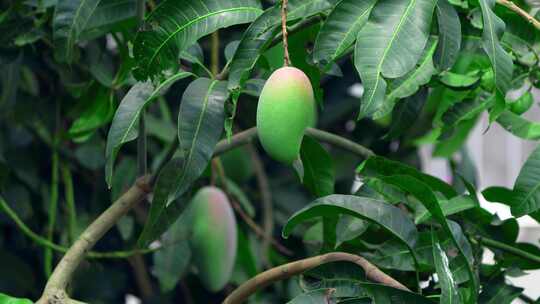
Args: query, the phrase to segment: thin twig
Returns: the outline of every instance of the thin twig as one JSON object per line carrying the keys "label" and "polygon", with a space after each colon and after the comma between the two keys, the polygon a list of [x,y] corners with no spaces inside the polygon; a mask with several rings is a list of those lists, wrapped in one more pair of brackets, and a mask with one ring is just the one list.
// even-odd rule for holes
{"label": "thin twig", "polygon": [[269,182],[264,167],[263,163],[258,154],[253,144],[249,144],[248,147],[251,155],[251,159],[261,198],[263,214],[263,221],[264,235],[262,247],[263,257],[263,261],[265,265],[270,265],[269,258],[269,247],[274,225],[273,218],[273,212],[272,199]]}
{"label": "thin twig", "polygon": [[231,204],[233,208],[247,225],[260,237],[272,244],[279,251],[283,254],[288,256],[292,256],[294,252],[292,252],[269,235],[267,235],[263,229],[244,211],[240,205],[232,196],[228,188],[225,173],[221,164],[218,158],[213,159],[213,165],[214,165],[225,191],[230,200]]}
{"label": "thin twig", "polygon": [[218,75],[219,71],[219,50],[220,46],[219,33],[220,32],[216,31],[212,33],[211,38],[211,71],[213,76],[214,76]]}
{"label": "thin twig", "polygon": [[282,34],[284,53],[284,66],[290,66],[290,58],[288,49],[288,45],[287,20],[287,8],[288,0],[282,0],[281,13],[281,22]]}
{"label": "thin twig", "polygon": [[326,263],[341,261],[347,261],[356,264],[364,269],[366,276],[369,280],[387,285],[396,288],[409,291],[409,289],[399,282],[383,272],[361,256],[343,252],[333,252],[285,264],[268,270],[259,274],[242,284],[225,299],[221,304],[238,304],[242,303],[246,300],[259,289],[269,285],[274,282],[286,279],[292,276],[297,275]]}
{"label": "thin twig", "polygon": [[[47,240],[51,242],[53,241],[54,230],[56,223],[56,218],[58,202],[59,174],[59,163],[58,144],[56,139],[55,142],[52,156],[51,171],[51,181],[49,201],[48,216],[47,236]],[[53,253],[50,248],[45,248],[44,255],[44,268],[45,274],[48,278],[50,276],[52,271]]]}
{"label": "thin twig", "polygon": [[476,236],[478,237],[473,237],[473,240],[475,240],[482,245],[492,248],[495,248],[523,258],[536,263],[540,263],[540,256],[536,255],[520,249],[504,243],[488,238],[480,236]]}
{"label": "thin twig", "polygon": [[71,171],[68,164],[62,164],[61,169],[62,173],[62,177],[64,188],[64,194],[68,216],[68,231],[69,239],[71,243],[75,241],[76,237],[77,219],[75,202],[74,195],[73,180],[72,176]]}
{"label": "thin twig", "polygon": [[501,5],[504,6],[518,14],[537,29],[540,30],[540,22],[524,10],[511,1],[507,0],[497,0],[496,2]]}

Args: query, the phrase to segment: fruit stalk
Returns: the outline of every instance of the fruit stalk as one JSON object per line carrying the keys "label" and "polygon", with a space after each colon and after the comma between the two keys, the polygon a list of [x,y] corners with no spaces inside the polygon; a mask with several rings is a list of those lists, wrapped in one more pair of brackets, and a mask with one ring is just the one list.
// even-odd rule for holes
{"label": "fruit stalk", "polygon": [[290,64],[290,58],[288,48],[288,41],[287,24],[286,26],[287,20],[287,8],[288,0],[282,0],[281,15],[282,35],[284,51],[284,66],[289,66]]}

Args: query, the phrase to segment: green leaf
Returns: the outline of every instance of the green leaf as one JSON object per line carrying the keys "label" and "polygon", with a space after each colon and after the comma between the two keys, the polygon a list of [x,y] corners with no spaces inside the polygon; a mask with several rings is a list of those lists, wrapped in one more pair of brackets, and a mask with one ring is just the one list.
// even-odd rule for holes
{"label": "green leaf", "polygon": [[441,287],[441,294],[440,303],[449,304],[458,304],[462,303],[459,293],[457,284],[454,278],[449,264],[449,260],[446,254],[442,248],[435,233],[432,233],[432,248],[436,271],[439,279],[439,283]]}
{"label": "green leaf", "polygon": [[492,64],[495,81],[497,87],[503,94],[507,92],[510,87],[512,80],[513,63],[511,57],[502,47],[499,40],[504,32],[505,28],[504,22],[492,10],[495,4],[496,0],[479,0],[482,12],[483,22],[483,30],[482,43],[484,51],[486,52]]}
{"label": "green leaf", "polygon": [[114,112],[113,96],[110,91],[103,87],[98,87],[96,92],[91,92],[90,100],[85,100],[87,107],[73,123],[68,131],[69,136],[77,141],[77,138],[81,136],[86,139],[89,132],[92,132],[110,121]]}
{"label": "green leaf", "polygon": [[219,29],[238,24],[248,23],[254,20],[262,13],[260,2],[255,0],[232,0],[228,1],[208,0],[166,0],[159,5],[145,21],[144,30],[138,32],[134,43],[133,52],[135,59],[138,63],[138,67],[134,73],[137,78],[142,80],[152,77],[169,68],[176,66],[178,55],[199,39]]}
{"label": "green leaf", "polygon": [[397,138],[410,129],[417,120],[424,105],[427,98],[427,89],[421,90],[415,94],[398,103],[396,107],[393,109],[392,116],[392,123],[388,132],[384,138],[391,139]]}
{"label": "green leaf", "polygon": [[0,96],[0,109],[6,106],[13,104],[17,95],[17,89],[19,85],[19,81],[21,76],[21,63],[23,58],[23,54],[21,51],[13,60],[9,62],[1,61],[1,67],[3,71],[0,77],[1,82],[2,92]]}
{"label": "green leaf", "polygon": [[535,149],[531,154],[521,169],[519,174],[515,182],[514,187],[515,202],[511,206],[511,211],[514,216],[518,217],[537,211],[540,207],[540,145]]}
{"label": "green leaf", "polygon": [[152,273],[158,280],[162,292],[168,292],[174,289],[178,282],[186,273],[189,269],[191,254],[191,249],[188,242],[191,227],[190,212],[184,212],[176,221],[164,235],[161,241],[163,244],[163,248],[153,254],[153,260],[154,263]]}
{"label": "green leaf", "polygon": [[335,175],[332,163],[332,159],[326,150],[314,139],[308,136],[304,136],[302,143],[300,154],[301,159],[304,171],[303,179],[303,183],[310,191],[314,196],[319,197],[329,195],[334,193],[334,187]]}
{"label": "green leaf", "polygon": [[449,70],[454,64],[458,56],[461,46],[461,25],[459,17],[455,8],[446,0],[438,0],[436,8],[437,19],[439,30],[439,41],[437,49],[434,56],[434,62],[436,67],[440,70]]}
{"label": "green leaf", "polygon": [[145,248],[148,244],[156,239],[172,225],[188,206],[188,199],[185,197],[178,198],[172,203],[167,204],[170,196],[176,189],[176,179],[182,170],[184,163],[182,157],[173,157],[165,166],[159,174],[155,183],[152,202],[148,216],[142,232],[137,242],[138,248]]}
{"label": "green leaf", "polygon": [[416,169],[403,163],[391,160],[378,156],[373,156],[365,161],[357,168],[357,172],[367,176],[380,177],[395,175],[408,175],[417,179],[430,186],[430,188],[442,194],[447,198],[451,198],[457,196],[457,192],[449,185],[443,181],[433,176],[423,173]]}
{"label": "green leaf", "polygon": [[138,136],[138,127],[140,114],[146,105],[157,97],[163,94],[175,81],[188,77],[193,74],[187,72],[181,71],[166,79],[155,88],[154,88],[150,82],[140,82],[134,85],[123,98],[116,112],[107,137],[106,156],[107,160],[106,167],[106,180],[110,188],[113,171],[113,168],[116,156],[122,145],[137,138]]}
{"label": "green leaf", "polygon": [[219,140],[223,132],[223,128],[225,116],[224,111],[224,106],[225,102],[228,97],[228,92],[226,88],[226,82],[208,79],[209,78],[199,78],[194,81],[188,86],[183,94],[178,116],[178,130],[179,148],[184,158],[184,164],[183,168],[176,178],[176,189],[171,198],[175,198],[183,194],[190,186],[203,172],[207,166],[214,151],[215,146]]}
{"label": "green leaf", "polygon": [[384,202],[369,198],[350,195],[330,195],[316,200],[290,217],[283,229],[283,237],[288,237],[297,225],[309,219],[320,217],[337,217],[338,215],[345,214],[380,225],[384,229],[396,237],[410,249],[412,254],[414,254],[412,250],[416,242],[418,233],[414,224],[402,210]]}
{"label": "green leaf", "polygon": [[452,88],[461,89],[470,87],[476,84],[480,81],[480,77],[476,75],[469,75],[450,72],[448,71],[441,74],[440,81],[444,84]]}
{"label": "green leaf", "polygon": [[499,116],[496,121],[505,129],[509,132],[518,137],[529,140],[540,140],[540,123],[530,121],[508,110],[504,110]]}
{"label": "green leaf", "polygon": [[523,292],[523,288],[519,288],[511,285],[506,284],[504,276],[499,276],[487,282],[486,283],[479,298],[479,304],[510,304]]}
{"label": "green leaf", "polygon": [[417,179],[408,175],[395,175],[382,178],[383,181],[398,187],[417,198],[426,208],[439,223],[451,239],[458,250],[458,254],[464,258],[467,262],[467,268],[470,280],[469,291],[470,289],[470,298],[468,303],[475,303],[477,296],[477,279],[473,269],[473,259],[470,246],[469,244],[459,240],[466,240],[458,226],[460,225],[454,224],[458,227],[451,227],[452,224],[446,220],[444,213],[435,195],[428,185]]}
{"label": "green leaf", "polygon": [[445,138],[437,143],[433,151],[433,156],[438,157],[444,157],[446,158],[451,156],[462,147],[464,143],[468,137],[470,133],[476,124],[476,122],[480,115],[478,115],[471,119],[465,120],[458,123],[450,136]]}
{"label": "green leaf", "polygon": [[315,63],[325,66],[342,55],[353,44],[360,29],[366,24],[370,13],[377,1],[375,0],[360,1],[352,0],[342,0],[336,5],[328,16],[325,22],[321,28],[316,39],[313,51],[313,58]]}
{"label": "green leaf", "polygon": [[[278,4],[269,8],[252,23],[244,33],[231,61],[230,68],[228,90],[240,90],[248,79],[253,68],[258,60],[270,45],[273,39],[280,30],[280,12],[281,6]],[[330,0],[289,0],[287,8],[288,8],[287,21],[291,22],[299,19],[308,18],[325,10],[330,8],[334,1]]]}
{"label": "green leaf", "polygon": [[369,283],[359,283],[360,286],[364,288],[366,292],[373,301],[373,303],[380,304],[386,303],[391,304],[391,303],[410,304],[433,304],[436,303],[420,295],[411,292],[393,288],[388,286],[384,285]]}
{"label": "green leaf", "polygon": [[97,1],[99,4],[88,21],[84,30],[80,35],[80,39],[86,39],[84,40],[94,39],[116,29],[127,29],[136,26],[136,0],[108,0],[106,1]]}
{"label": "green leaf", "polygon": [[[461,195],[452,198],[448,200],[439,200],[439,203],[444,215],[447,216],[459,213],[463,211],[471,209],[477,207],[477,202],[468,195]],[[431,218],[431,213],[427,209],[423,209],[415,215],[415,223],[420,224],[425,222]]]}
{"label": "green leaf", "polygon": [[432,17],[436,1],[430,0],[390,0],[377,3],[371,14],[368,23],[359,31],[356,44],[354,59],[356,68],[362,80],[365,90],[361,101],[359,117],[370,116],[382,108],[385,102],[384,98],[386,93],[387,85],[384,78],[396,78],[401,77],[414,68],[421,56],[428,40]]}
{"label": "green leaf", "polygon": [[33,303],[31,300],[27,299],[17,298],[6,295],[7,294],[0,293],[0,304],[31,304]]}
{"label": "green leaf", "polygon": [[388,91],[386,97],[386,102],[382,108],[374,114],[374,118],[381,118],[388,114],[393,108],[396,102],[401,98],[408,97],[417,92],[420,87],[428,83],[433,75],[437,72],[434,66],[432,57],[437,45],[437,41],[433,39],[430,39],[419,62],[418,63],[416,68],[405,75],[390,82]]}
{"label": "green leaf", "polygon": [[335,300],[333,294],[336,291],[330,288],[326,288],[328,289],[323,289],[313,290],[303,294],[301,294],[290,301],[286,304],[315,304],[326,303],[330,304],[335,303]]}
{"label": "green leaf", "polygon": [[100,2],[95,0],[59,0],[56,6],[53,19],[53,38],[55,46],[55,56],[59,61],[71,63],[74,57],[74,48],[79,39],[80,35],[86,27],[89,21],[94,13]]}

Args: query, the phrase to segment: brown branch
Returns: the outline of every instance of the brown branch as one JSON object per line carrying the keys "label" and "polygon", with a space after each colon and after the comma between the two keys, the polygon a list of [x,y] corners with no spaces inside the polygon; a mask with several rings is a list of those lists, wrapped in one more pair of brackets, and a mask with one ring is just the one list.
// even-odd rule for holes
{"label": "brown branch", "polygon": [[263,216],[264,237],[262,247],[264,265],[270,265],[269,258],[269,252],[270,242],[272,238],[273,226],[274,226],[273,217],[273,212],[272,199],[268,177],[266,174],[263,163],[258,154],[253,144],[248,145],[250,153],[253,167],[259,190],[261,197]]}
{"label": "brown branch", "polygon": [[79,237],[73,244],[63,257],[54,270],[47,283],[42,296],[36,303],[38,304],[59,303],[66,303],[70,300],[67,295],[65,290],[72,277],[74,272],[84,257],[86,253],[116,222],[121,217],[125,214],[136,204],[145,198],[150,191],[149,177],[145,176],[138,179],[136,183],[94,221]]}
{"label": "brown branch", "polygon": [[496,2],[501,5],[504,6],[518,14],[537,29],[540,30],[540,22],[524,10],[511,1],[509,0],[497,0]]}
{"label": "brown branch", "polygon": [[343,252],[333,252],[285,264],[268,270],[259,274],[242,284],[225,299],[221,304],[238,304],[242,303],[246,300],[259,289],[267,286],[274,282],[279,281],[297,275],[326,263],[341,261],[347,261],[355,264],[363,268],[368,279],[372,281],[386,285],[391,287],[409,291],[409,289],[399,282],[383,272],[364,258],[363,257]]}
{"label": "brown branch", "polygon": [[289,66],[290,64],[290,58],[288,49],[288,45],[287,20],[287,6],[288,0],[282,0],[281,15],[282,37],[283,41],[284,55],[284,66]]}
{"label": "brown branch", "polygon": [[[151,191],[151,187],[156,175],[140,177],[133,186],[119,198],[93,222],[92,222],[73,244],[63,257],[54,270],[47,283],[41,298],[35,303],[40,304],[56,303],[54,304],[75,303],[68,296],[65,290],[72,277],[74,272],[88,252],[103,235],[124,215],[137,204],[146,198]],[[320,140],[342,148],[363,157],[367,157],[374,154],[370,150],[349,140],[341,137],[321,130],[311,129],[307,129],[306,133]],[[225,139],[219,142],[215,147],[214,156],[217,156],[225,152],[242,145],[250,142],[257,136],[257,131],[255,127],[239,133],[233,136],[229,142]],[[157,167],[161,169],[167,161],[174,153],[178,144],[176,140],[171,146],[168,152],[166,160]],[[248,222],[256,225],[252,227],[258,227],[249,216],[244,213]],[[260,235],[265,235],[260,227],[254,231]]]}

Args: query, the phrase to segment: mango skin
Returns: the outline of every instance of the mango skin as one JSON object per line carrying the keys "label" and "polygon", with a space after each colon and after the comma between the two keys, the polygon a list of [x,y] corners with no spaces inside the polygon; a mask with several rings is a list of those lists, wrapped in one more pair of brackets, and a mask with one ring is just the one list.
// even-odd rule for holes
{"label": "mango skin", "polygon": [[315,104],[313,90],[311,83],[307,76],[299,69],[292,67],[283,67],[273,72],[266,82],[261,92],[258,104],[256,121],[259,139],[265,151],[274,159],[286,164],[291,164],[298,156],[305,129],[310,125],[314,124],[315,116]]}
{"label": "mango skin", "polygon": [[198,276],[202,283],[209,291],[216,292],[222,289],[230,279],[235,263],[237,248],[237,225],[233,210],[225,194],[219,188],[208,186],[200,189],[192,199],[193,228],[192,232],[191,241],[192,256],[195,264],[199,271]]}

